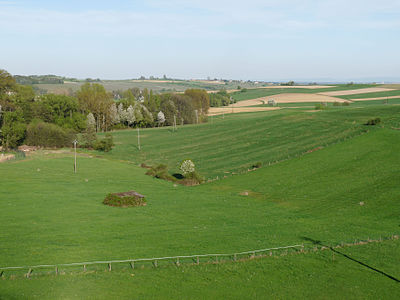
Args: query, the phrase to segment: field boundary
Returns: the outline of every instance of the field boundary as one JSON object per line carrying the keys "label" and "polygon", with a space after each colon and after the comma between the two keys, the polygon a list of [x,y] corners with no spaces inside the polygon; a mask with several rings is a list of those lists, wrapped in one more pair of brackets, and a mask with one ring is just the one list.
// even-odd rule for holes
{"label": "field boundary", "polygon": [[[254,250],[232,253],[222,253],[206,254],[186,255],[133,259],[94,261],[73,263],[57,264],[47,264],[4,267],[0,267],[0,278],[4,276],[5,271],[27,270],[24,276],[29,279],[35,269],[49,269],[53,267],[54,271],[46,274],[52,273],[56,275],[61,273],[60,267],[83,267],[83,272],[87,272],[87,266],[94,265],[106,265],[109,272],[112,271],[112,264],[119,264],[128,263],[131,269],[135,269],[135,263],[143,263],[150,262],[156,269],[158,266],[158,262],[167,261],[174,263],[178,267],[183,263],[189,263],[197,265],[201,263],[215,263],[224,262],[228,260],[233,261],[242,261],[269,256],[273,256],[274,251],[279,251],[286,250],[280,256],[288,254],[288,250],[294,250],[294,253],[303,253],[330,250],[334,252],[339,248],[361,245],[372,243],[377,243],[389,240],[399,240],[399,234],[394,234],[384,237],[380,236],[377,240],[368,238],[364,240],[354,240],[354,242],[348,243],[342,242],[333,246],[324,244],[319,241],[315,241],[308,238],[303,239],[307,242],[305,247],[305,243],[294,245],[280,247],[276,247]],[[199,261],[207,257],[208,261]]]}
{"label": "field boundary", "polygon": [[180,266],[180,260],[187,259],[193,260],[196,264],[200,264],[200,258],[214,258],[218,263],[218,258],[232,258],[235,262],[239,256],[250,255],[254,258],[257,253],[264,253],[279,250],[298,249],[296,248],[304,249],[304,244],[299,244],[297,245],[285,246],[246,251],[226,254],[226,253],[205,254],[187,255],[147,258],[116,260],[93,261],[61,264],[50,264],[32,265],[22,266],[0,267],[0,277],[4,275],[4,271],[17,270],[28,270],[26,277],[30,277],[34,269],[53,268],[55,269],[55,273],[58,274],[60,267],[66,267],[81,266],[85,272],[86,270],[86,266],[91,265],[107,265],[110,272],[112,268],[112,264],[125,263],[129,263],[132,269],[134,268],[134,263],[143,262],[153,262],[154,267],[157,267],[157,262],[162,261],[173,261],[176,265]]}

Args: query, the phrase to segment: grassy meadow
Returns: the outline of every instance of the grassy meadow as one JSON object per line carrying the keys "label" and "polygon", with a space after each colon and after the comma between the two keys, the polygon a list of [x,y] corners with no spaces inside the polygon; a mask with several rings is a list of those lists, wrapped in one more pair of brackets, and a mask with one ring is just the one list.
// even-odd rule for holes
{"label": "grassy meadow", "polygon": [[[23,279],[5,280],[1,282],[1,299],[144,299],[263,299],[267,298],[282,299],[316,298],[321,299],[341,298],[364,299],[394,299],[400,297],[398,283],[353,261],[339,254],[332,255],[331,250],[322,251],[237,262],[230,262],[219,264],[183,265],[179,268],[172,266],[161,267],[157,269],[123,270],[67,273],[59,276],[49,275],[36,276],[29,280]],[[386,242],[342,248],[336,250],[380,270],[384,270],[392,276],[400,277],[397,258],[400,248],[400,241],[390,241]]]}
{"label": "grassy meadow", "polygon": [[[358,107],[352,104],[348,107],[331,107],[324,111],[312,112],[307,108],[233,115],[214,118],[205,124],[179,127],[177,133],[168,128],[145,129],[141,131],[142,151],[137,150],[136,130],[121,130],[113,133],[116,146],[110,153],[83,151],[78,154],[78,174],[73,174],[73,155],[67,152],[40,151],[25,159],[0,164],[0,216],[4,230],[0,231],[0,267],[42,264],[57,264],[74,262],[214,253],[228,253],[302,243],[309,249],[314,246],[309,240],[317,240],[326,245],[336,245],[362,239],[385,237],[399,234],[399,207],[400,131],[391,128],[400,126],[400,105],[369,105]],[[133,271],[124,267],[110,272],[95,268],[83,273],[81,269],[66,268],[63,275],[33,273],[32,279],[24,279],[21,272],[6,272],[0,280],[0,299],[76,299],[189,298],[193,299],[216,298],[392,298],[400,295],[398,283],[339,254],[325,251],[269,257],[236,263],[165,266],[155,269],[148,267]],[[399,240],[340,248],[340,252],[399,278]],[[172,173],[178,171],[178,163],[186,158],[193,159],[199,172],[207,178],[222,179],[191,187],[178,185],[144,175],[147,170],[139,167],[140,163],[154,164],[167,163]],[[132,208],[118,208],[105,206],[101,203],[107,193],[128,191],[133,189],[146,196],[148,206]],[[364,126],[366,120],[380,116],[382,123],[378,126]],[[259,161],[263,163],[262,168],[249,172],[247,168]]]}

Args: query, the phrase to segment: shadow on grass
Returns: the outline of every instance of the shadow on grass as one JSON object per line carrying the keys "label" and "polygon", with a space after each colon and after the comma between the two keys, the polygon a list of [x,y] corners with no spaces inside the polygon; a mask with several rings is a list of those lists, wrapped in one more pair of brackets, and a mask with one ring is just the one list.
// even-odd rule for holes
{"label": "shadow on grass", "polygon": [[385,276],[394,281],[400,283],[400,280],[393,276],[386,273],[367,264],[363,262],[351,257],[348,255],[337,250],[330,246],[326,245],[321,241],[312,239],[307,237],[300,237],[304,240],[310,242],[315,245],[318,245],[323,246],[328,248],[333,252],[361,265],[367,268]]}

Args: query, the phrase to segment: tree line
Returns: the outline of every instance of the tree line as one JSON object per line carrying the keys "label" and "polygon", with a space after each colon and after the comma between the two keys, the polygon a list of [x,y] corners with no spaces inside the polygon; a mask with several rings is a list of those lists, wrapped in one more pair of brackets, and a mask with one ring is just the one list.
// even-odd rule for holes
{"label": "tree line", "polygon": [[72,96],[51,94],[37,95],[32,87],[18,84],[13,76],[4,70],[0,70],[0,139],[3,149],[13,149],[24,143],[31,145],[57,147],[70,146],[73,139],[82,138],[82,145],[92,146],[97,132],[106,132],[115,129],[134,127],[144,127],[167,126],[178,124],[189,124],[206,122],[208,110],[210,106],[210,97],[206,91],[198,89],[189,89],[182,93],[170,93],[156,94],[151,90],[134,88],[125,91],[116,99],[114,93],[107,92],[101,84],[97,83],[87,82]]}

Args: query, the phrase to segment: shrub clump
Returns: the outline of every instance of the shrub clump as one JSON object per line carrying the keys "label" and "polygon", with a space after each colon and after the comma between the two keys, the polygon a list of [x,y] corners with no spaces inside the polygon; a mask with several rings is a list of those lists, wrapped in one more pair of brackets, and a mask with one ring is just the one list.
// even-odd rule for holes
{"label": "shrub clump", "polygon": [[342,102],[338,102],[336,100],[333,104],[333,106],[349,106],[350,104],[350,102],[346,101]]}
{"label": "shrub clump", "polygon": [[322,110],[327,109],[327,104],[325,103],[318,103],[316,104],[315,105],[315,110]]}
{"label": "shrub clump", "polygon": [[183,175],[178,173],[172,175],[169,173],[167,165],[163,164],[159,164],[158,166],[153,167],[149,167],[149,170],[144,174],[157,178],[167,180],[167,181],[176,182],[183,185],[195,185],[203,183],[206,180],[194,170],[194,163],[190,160],[184,160],[186,161],[191,161],[183,164],[183,169],[181,163],[181,170],[184,174]]}
{"label": "shrub clump", "polygon": [[72,142],[75,137],[75,131],[68,129],[64,129],[54,124],[48,123],[41,121],[36,121],[28,125],[27,130],[26,137],[26,141],[27,145],[33,146],[52,147],[62,147],[71,146]]}
{"label": "shrub clump", "polygon": [[378,118],[368,120],[365,124],[366,125],[376,125],[380,123],[381,121],[381,120],[378,116]]}
{"label": "shrub clump", "polygon": [[159,165],[154,167],[150,167],[150,168],[145,174],[153,177],[170,181],[176,181],[176,178],[169,174],[167,165],[163,164],[159,164]]}
{"label": "shrub clump", "polygon": [[129,192],[123,193],[111,193],[107,195],[103,202],[103,204],[116,207],[128,207],[143,206],[147,205],[147,201],[145,200],[144,196],[132,191]]}
{"label": "shrub clump", "polygon": [[257,169],[261,167],[262,165],[262,163],[260,162],[258,162],[252,165],[253,170],[254,169]]}
{"label": "shrub clump", "polygon": [[190,186],[193,185],[197,185],[202,183],[206,180],[200,174],[195,171],[194,172],[188,173],[184,176],[184,178],[178,181],[181,184]]}
{"label": "shrub clump", "polygon": [[95,141],[93,147],[95,150],[107,152],[111,151],[113,146],[114,146],[112,134],[107,133],[104,139],[98,140]]}

